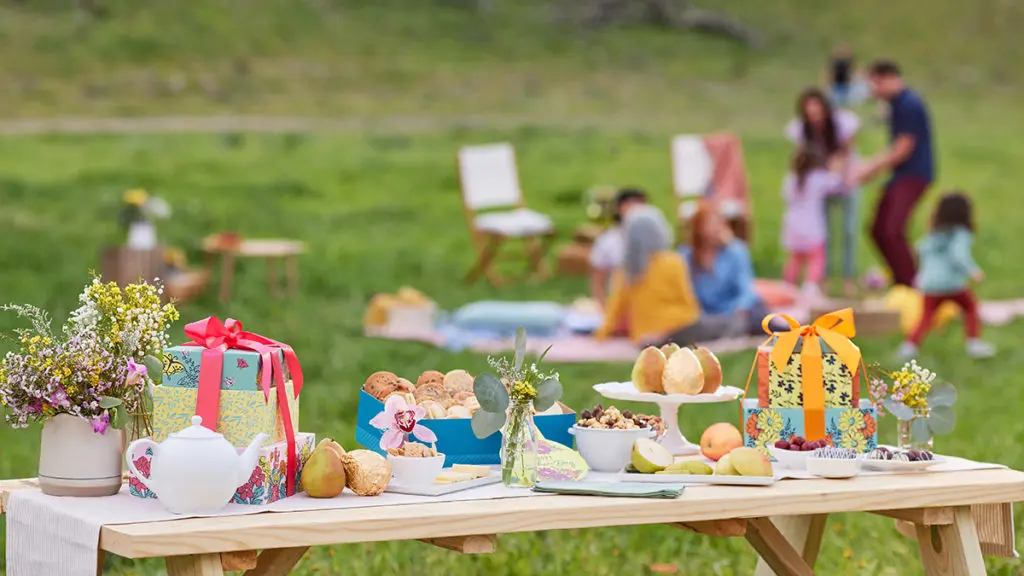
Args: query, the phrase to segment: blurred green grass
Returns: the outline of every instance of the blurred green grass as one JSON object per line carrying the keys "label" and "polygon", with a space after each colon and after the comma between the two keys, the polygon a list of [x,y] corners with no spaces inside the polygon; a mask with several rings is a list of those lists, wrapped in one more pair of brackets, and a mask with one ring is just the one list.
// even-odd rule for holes
{"label": "blurred green grass", "polygon": [[[789,151],[780,133],[798,89],[816,80],[823,54],[836,42],[847,41],[865,58],[885,54],[903,61],[911,81],[927,94],[937,123],[941,187],[962,186],[976,197],[979,223],[977,257],[990,278],[979,290],[984,298],[1019,297],[1022,278],[1012,252],[1024,215],[1017,206],[1024,111],[1020,105],[1023,8],[1007,2],[821,2],[815,11],[799,0],[723,0],[714,6],[754,26],[766,37],[766,50],[753,54],[717,38],[637,28],[586,31],[557,27],[537,1],[520,0],[480,18],[438,2],[293,2],[262,0],[256,6],[226,1],[155,3],[109,2],[112,18],[86,24],[54,0],[0,3],[0,117],[190,114],[318,115],[365,121],[365,129],[336,135],[49,136],[0,138],[0,220],[7,237],[0,245],[0,301],[31,302],[63,315],[71,308],[101,245],[116,237],[116,201],[125,188],[141,186],[169,199],[177,213],[159,232],[169,243],[195,250],[200,238],[214,230],[233,229],[252,236],[293,236],[308,241],[300,297],[282,302],[267,300],[262,263],[240,264],[233,303],[222,307],[211,293],[184,309],[185,321],[212,314],[243,319],[247,328],[287,341],[298,350],[308,381],[302,412],[302,428],[353,444],[356,390],[370,372],[386,368],[412,378],[424,369],[483,371],[485,358],[413,344],[364,339],[360,319],[371,294],[413,284],[450,309],[479,298],[570,300],[586,290],[583,280],[562,279],[498,289],[460,281],[472,258],[454,171],[453,153],[460,145],[505,140],[515,143],[526,199],[568,231],[584,217],[578,194],[595,184],[643,185],[663,208],[671,210],[668,138],[674,133],[733,128],[742,134],[755,202],[754,253],[760,275],[776,276],[782,260],[776,243],[781,208],[777,192]],[[661,526],[504,536],[495,555],[467,558],[412,542],[345,546],[310,551],[298,574],[361,572],[461,573],[647,573],[650,562],[675,563],[683,574],[751,573],[755,554],[739,539],[710,539]],[[939,450],[1024,468],[1023,433],[1012,407],[1021,406],[1019,324],[988,331],[1003,353],[986,365],[965,359],[958,324],[927,342],[923,360],[960,387],[957,431],[938,440]],[[890,521],[859,515],[834,517],[817,566],[823,574],[920,574],[915,546],[895,534]],[[600,400],[589,388],[595,382],[628,378],[629,365],[559,365],[569,403],[579,409]],[[0,477],[34,476],[39,433],[1,429]],[[694,438],[712,422],[736,419],[734,405],[684,410],[684,432]],[[727,381],[741,384],[752,357],[746,352],[723,358]],[[897,338],[859,341],[868,360],[887,361]],[[112,574],[160,574],[161,563],[117,561]],[[866,153],[880,149],[885,137],[879,126],[867,126],[860,146]],[[991,574],[1019,574],[1020,561],[989,560]],[[916,215],[915,233],[919,233],[936,196],[933,192]],[[878,193],[874,187],[864,190],[864,214],[869,214]],[[882,440],[893,441],[895,422],[881,420]],[[874,261],[865,237],[862,266]]]}

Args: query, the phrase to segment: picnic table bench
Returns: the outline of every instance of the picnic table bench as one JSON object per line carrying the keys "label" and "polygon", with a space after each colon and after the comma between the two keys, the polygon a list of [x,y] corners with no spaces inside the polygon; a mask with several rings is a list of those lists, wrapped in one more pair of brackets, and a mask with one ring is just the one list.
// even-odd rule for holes
{"label": "picnic table bench", "polygon": [[[869,512],[911,523],[916,534],[926,575],[976,575],[986,573],[972,506],[1024,501],[1024,473],[1007,469],[987,470],[883,476],[862,476],[847,480],[785,480],[768,487],[692,485],[676,500],[549,495],[544,497],[399,505],[337,510],[271,513],[103,526],[98,543],[99,551],[132,558],[165,557],[169,576],[221,576],[225,570],[245,570],[249,576],[287,575],[309,547],[344,543],[417,540],[462,553],[486,553],[495,550],[497,534],[536,531],[636,525],[664,524],[715,537],[745,537],[761,557],[756,575],[812,575],[828,513]],[[31,480],[0,482],[2,502],[16,489],[35,489]]]}

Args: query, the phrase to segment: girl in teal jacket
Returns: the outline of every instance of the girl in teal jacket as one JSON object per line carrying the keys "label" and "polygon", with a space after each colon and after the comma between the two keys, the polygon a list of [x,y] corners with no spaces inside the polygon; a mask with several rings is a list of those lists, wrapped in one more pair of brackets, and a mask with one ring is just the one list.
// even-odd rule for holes
{"label": "girl in teal jacket", "polygon": [[905,358],[911,358],[917,355],[918,348],[928,331],[937,310],[945,301],[954,301],[962,310],[967,340],[966,345],[967,353],[973,357],[990,357],[996,352],[993,347],[980,339],[980,323],[977,300],[970,287],[971,282],[980,282],[985,277],[972,257],[973,227],[972,207],[969,198],[961,192],[951,192],[942,197],[934,213],[931,231],[917,246],[919,266],[914,285],[924,294],[924,308],[920,323],[900,349],[900,355]]}

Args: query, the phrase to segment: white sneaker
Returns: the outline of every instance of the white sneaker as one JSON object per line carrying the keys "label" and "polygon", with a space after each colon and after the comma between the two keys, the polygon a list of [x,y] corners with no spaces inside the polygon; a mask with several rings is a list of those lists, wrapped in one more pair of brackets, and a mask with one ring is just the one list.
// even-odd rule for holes
{"label": "white sneaker", "polygon": [[917,358],[918,353],[918,348],[912,343],[908,341],[904,341],[900,346],[897,352],[897,357],[901,360],[906,361]]}
{"label": "white sneaker", "polygon": [[973,358],[988,358],[994,356],[996,351],[994,346],[988,343],[978,339],[972,339],[967,341],[966,346],[966,350],[968,355]]}

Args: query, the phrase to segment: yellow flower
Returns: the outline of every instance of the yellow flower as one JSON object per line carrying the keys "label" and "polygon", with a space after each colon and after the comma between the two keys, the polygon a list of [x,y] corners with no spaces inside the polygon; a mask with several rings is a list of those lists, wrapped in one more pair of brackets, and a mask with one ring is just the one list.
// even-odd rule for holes
{"label": "yellow flower", "polygon": [[773,432],[777,440],[777,438],[783,428],[784,424],[782,416],[778,411],[770,409],[760,410],[758,417],[758,427],[761,431],[762,436],[767,432]]}
{"label": "yellow flower", "polygon": [[865,426],[863,413],[860,410],[851,408],[844,411],[839,418],[837,423],[840,430],[844,436],[848,433],[853,432],[859,432]]}
{"label": "yellow flower", "polygon": [[129,189],[123,195],[123,200],[128,204],[134,206],[142,206],[148,199],[148,193],[142,189]]}
{"label": "yellow flower", "polygon": [[866,447],[866,440],[860,432],[859,429],[853,429],[849,433],[843,432],[841,440],[841,447],[854,450],[858,452],[863,452]]}

